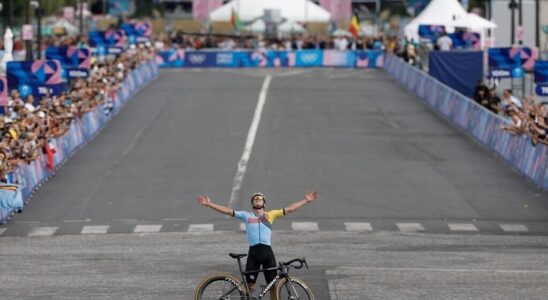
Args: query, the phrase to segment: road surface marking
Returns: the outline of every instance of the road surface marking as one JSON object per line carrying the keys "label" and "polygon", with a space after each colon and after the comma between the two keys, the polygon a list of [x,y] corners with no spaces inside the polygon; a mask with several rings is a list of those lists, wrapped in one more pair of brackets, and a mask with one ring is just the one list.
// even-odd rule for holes
{"label": "road surface marking", "polygon": [[238,162],[238,166],[236,174],[233,182],[233,186],[230,199],[228,205],[229,208],[233,208],[239,198],[239,194],[242,182],[245,175],[247,166],[252,150],[256,135],[259,125],[263,108],[265,103],[267,94],[271,79],[271,75],[267,75],[263,83],[255,110],[254,115],[247,137],[243,152],[240,161]]}
{"label": "road surface marking", "polygon": [[189,227],[188,232],[213,232],[214,230],[214,224],[191,224]]}
{"label": "road surface marking", "polygon": [[58,229],[60,227],[35,227],[29,232],[28,236],[50,236],[54,234]]}
{"label": "road surface marking", "polygon": [[319,230],[318,223],[316,222],[293,222],[292,225],[292,229],[296,231],[317,231]]}
{"label": "road surface marking", "polygon": [[106,234],[108,230],[109,226],[101,225],[97,225],[99,226],[84,226],[81,231],[81,234]]}
{"label": "road surface marking", "polygon": [[153,233],[161,231],[162,225],[137,225],[134,230],[133,232],[136,233]]}
{"label": "road surface marking", "polygon": [[508,232],[528,232],[528,228],[524,225],[520,224],[500,224],[500,228],[501,227],[503,231]]}
{"label": "road surface marking", "polygon": [[468,223],[450,223],[448,225],[451,231],[473,231],[477,232],[478,230],[476,226],[472,224]]}

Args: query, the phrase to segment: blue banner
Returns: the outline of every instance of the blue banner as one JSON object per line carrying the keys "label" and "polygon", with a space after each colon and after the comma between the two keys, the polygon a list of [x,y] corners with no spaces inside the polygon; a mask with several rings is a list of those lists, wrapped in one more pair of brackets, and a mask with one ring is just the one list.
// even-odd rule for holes
{"label": "blue banner", "polygon": [[217,52],[208,52],[192,51],[188,51],[184,59],[184,65],[190,67],[215,67],[219,66],[216,61],[217,57]]}
{"label": "blue banner", "polygon": [[441,36],[446,33],[446,31],[445,26],[439,25],[419,25],[418,30],[418,34],[420,38],[426,39],[431,41],[431,42],[435,44],[437,39]]}
{"label": "blue banner", "polygon": [[130,44],[145,43],[149,41],[152,34],[152,25],[147,21],[139,21],[137,22],[125,23],[120,26],[121,29],[124,30]]}
{"label": "blue banner", "polygon": [[506,78],[510,77],[519,78],[523,76],[525,71],[534,69],[534,61],[538,58],[538,48],[520,47],[509,47],[507,48],[491,48],[488,50],[489,72],[490,77],[499,78]]}
{"label": "blue banner", "polygon": [[548,96],[548,60],[538,60],[535,62],[534,71],[534,79],[536,86],[535,91],[537,95],[542,96]]}
{"label": "blue banner", "polygon": [[322,66],[329,67],[355,67],[355,51],[349,51],[327,50],[323,50],[323,57]]}
{"label": "blue banner", "polygon": [[68,89],[67,83],[62,83],[56,84],[51,84],[31,83],[19,85],[18,90],[19,94],[24,98],[30,95],[34,97],[35,102],[34,103],[35,105],[39,104],[40,99],[44,96],[56,96],[60,95]]}
{"label": "blue banner", "polygon": [[209,67],[226,68],[253,67],[342,67],[375,68],[382,67],[384,60],[384,53],[381,51],[346,51],[324,50],[274,51],[186,51],[182,49],[171,49],[167,51],[160,51],[156,57],[156,62],[162,67],[196,67],[205,68]]}
{"label": "blue banner", "polygon": [[431,51],[429,54],[429,74],[441,82],[467,96],[472,97],[474,96],[474,90],[478,80],[483,78],[483,51]]}
{"label": "blue banner", "polygon": [[7,63],[7,70],[6,72],[9,91],[16,90],[20,92],[21,96],[25,97],[32,94],[37,100],[47,93],[51,95],[58,95],[66,89],[66,85],[61,82],[62,67],[59,61],[55,60],[38,60],[36,61],[13,61]]}
{"label": "blue banner", "polygon": [[518,68],[521,68],[522,63],[520,55],[516,53],[511,53],[511,48],[491,48],[488,50],[489,64],[489,73],[490,77],[499,78],[504,78],[515,77],[514,74],[519,74]]}
{"label": "blue banner", "polygon": [[60,61],[61,65],[63,67],[62,78],[85,78],[89,76],[89,69],[91,62],[91,57],[90,50],[86,48],[81,48],[62,46],[64,47],[50,47],[46,49],[46,59],[52,59]]}
{"label": "blue banner", "polygon": [[355,66],[358,68],[376,68],[382,66],[384,61],[384,53],[381,51],[356,51],[355,53],[355,57],[356,61]]}
{"label": "blue banner", "polygon": [[455,33],[449,34],[447,35],[451,38],[452,42],[452,48],[457,49],[471,49],[469,48],[477,49],[479,50],[481,45],[480,44],[480,34],[478,33],[460,31]]}
{"label": "blue banner", "polygon": [[89,43],[91,47],[97,47],[101,46],[108,47],[125,47],[126,43],[126,38],[125,31],[121,29],[110,29],[106,31],[93,31],[88,34]]}
{"label": "blue banner", "polygon": [[114,47],[102,45],[101,45],[92,50],[92,54],[95,56],[102,56],[113,55],[117,56],[123,53],[124,49],[125,48],[119,47]]}
{"label": "blue banner", "polygon": [[323,51],[319,50],[303,50],[299,51],[295,51],[294,56],[294,60],[295,62],[294,66],[299,67],[320,67],[322,66],[323,58]]}

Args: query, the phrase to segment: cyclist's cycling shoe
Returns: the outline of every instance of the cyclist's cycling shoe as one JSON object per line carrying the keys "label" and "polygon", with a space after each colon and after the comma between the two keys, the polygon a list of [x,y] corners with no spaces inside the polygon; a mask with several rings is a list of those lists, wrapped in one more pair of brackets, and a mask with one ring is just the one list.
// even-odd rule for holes
{"label": "cyclist's cycling shoe", "polygon": [[229,253],[229,256],[235,259],[241,258],[247,256],[247,254],[239,254]]}

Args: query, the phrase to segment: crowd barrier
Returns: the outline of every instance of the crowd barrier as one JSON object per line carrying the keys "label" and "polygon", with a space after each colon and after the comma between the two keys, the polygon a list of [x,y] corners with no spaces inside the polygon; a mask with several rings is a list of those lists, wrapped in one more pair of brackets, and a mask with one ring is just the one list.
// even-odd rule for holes
{"label": "crowd barrier", "polygon": [[220,68],[289,67],[341,67],[364,68],[379,68],[383,66],[384,54],[382,51],[348,51],[326,50],[271,51],[251,51],[247,50],[235,51],[187,51],[183,49],[172,49],[167,51],[160,51],[156,57],[157,63],[164,68],[206,68],[211,67]]}
{"label": "crowd barrier", "polygon": [[141,87],[153,80],[159,75],[159,65],[154,61],[143,63],[136,69],[131,72],[123,82],[120,88],[114,95],[114,105],[112,110],[106,109],[105,105],[98,106],[93,110],[87,113],[81,119],[74,119],[70,125],[70,130],[62,136],[51,140],[50,144],[55,151],[53,155],[53,166],[49,168],[46,166],[48,162],[48,156],[40,151],[39,158],[29,164],[23,163],[18,166],[15,170],[8,175],[8,184],[18,184],[20,194],[9,195],[8,192],[1,194],[10,197],[0,197],[0,223],[5,223],[16,210],[22,209],[24,204],[28,202],[33,193],[69,158],[78,150],[81,148],[100,131],[113,116],[117,114],[120,110],[133,95],[139,91]]}
{"label": "crowd barrier", "polygon": [[384,68],[387,72],[411,91],[428,106],[445,117],[453,124],[459,127],[486,147],[499,155],[522,174],[530,179],[544,190],[548,190],[548,147],[542,144],[532,145],[529,137],[524,135],[512,135],[498,128],[502,125],[508,125],[508,121],[492,113],[475,102],[443,84],[427,74],[408,64],[401,59],[393,55],[386,55]]}

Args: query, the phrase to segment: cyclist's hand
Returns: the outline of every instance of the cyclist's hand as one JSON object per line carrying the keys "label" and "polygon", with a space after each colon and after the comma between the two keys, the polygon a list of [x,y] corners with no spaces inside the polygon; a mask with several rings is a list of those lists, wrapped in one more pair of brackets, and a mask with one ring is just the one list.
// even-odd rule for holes
{"label": "cyclist's hand", "polygon": [[308,203],[315,201],[317,198],[317,191],[311,191],[305,194],[305,198]]}
{"label": "cyclist's hand", "polygon": [[212,202],[210,198],[207,196],[203,195],[199,195],[197,198],[197,201],[201,204],[205,206],[207,206]]}

